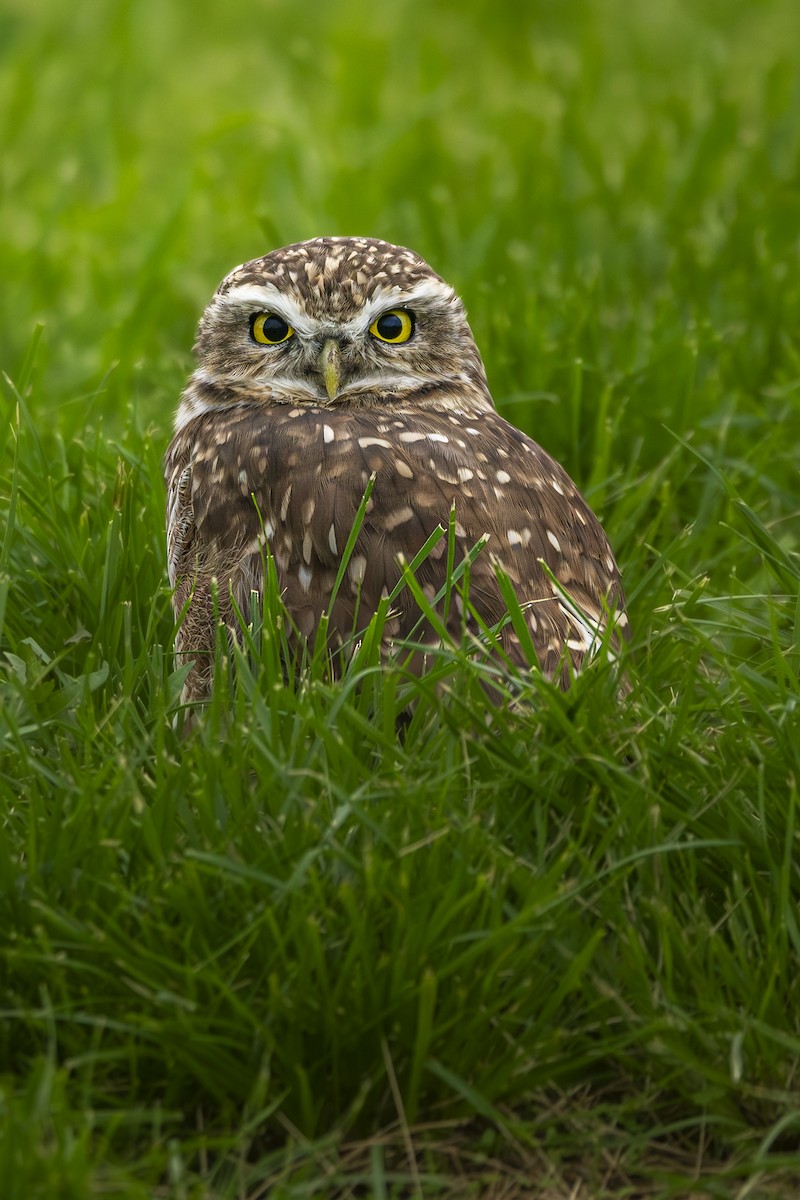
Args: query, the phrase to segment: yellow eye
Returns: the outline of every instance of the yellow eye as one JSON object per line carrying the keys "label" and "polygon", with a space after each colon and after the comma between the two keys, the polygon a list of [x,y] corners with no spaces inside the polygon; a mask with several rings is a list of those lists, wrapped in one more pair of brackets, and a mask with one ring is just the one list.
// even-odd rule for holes
{"label": "yellow eye", "polygon": [[283,318],[273,313],[258,313],[251,318],[251,335],[256,342],[263,345],[275,345],[286,341],[293,336],[294,331]]}
{"label": "yellow eye", "polygon": [[406,342],[411,338],[414,330],[414,321],[412,313],[404,309],[395,309],[387,312],[378,317],[369,327],[369,331],[373,336],[382,341],[393,344],[398,344]]}

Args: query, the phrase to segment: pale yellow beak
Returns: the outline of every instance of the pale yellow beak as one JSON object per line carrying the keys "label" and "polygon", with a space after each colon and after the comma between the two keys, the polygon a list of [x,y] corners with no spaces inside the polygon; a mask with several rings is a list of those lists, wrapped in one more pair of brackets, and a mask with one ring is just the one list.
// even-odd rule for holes
{"label": "pale yellow beak", "polygon": [[341,375],[341,354],[339,345],[334,339],[328,339],[324,344],[320,353],[319,362],[320,368],[328,395],[332,402],[338,393]]}

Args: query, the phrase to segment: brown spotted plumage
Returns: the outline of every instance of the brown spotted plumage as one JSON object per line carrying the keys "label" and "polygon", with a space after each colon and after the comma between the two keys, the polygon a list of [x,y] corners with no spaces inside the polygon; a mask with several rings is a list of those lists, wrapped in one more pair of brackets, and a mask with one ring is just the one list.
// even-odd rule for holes
{"label": "brown spotted plumage", "polygon": [[[366,515],[330,616],[331,636],[344,642],[367,621],[401,576],[400,560],[410,561],[437,526],[447,528],[453,508],[458,562],[482,537],[488,540],[470,570],[469,601],[486,624],[494,627],[506,613],[495,569],[506,572],[521,603],[543,672],[564,684],[597,645],[611,613],[618,629],[626,625],[619,574],[609,544],[595,517],[565,472],[543,449],[496,413],[462,304],[452,289],[411,251],[366,238],[322,238],[288,247],[238,267],[224,279],[201,320],[196,347],[199,363],[183,394],[166,460],[169,571],[177,616],[185,611],[177,650],[195,663],[184,692],[187,699],[203,698],[210,687],[216,622],[211,579],[217,579],[219,617],[235,629],[229,596],[249,614],[251,591],[261,591],[265,543],[272,554],[288,612],[300,636],[311,638],[328,606],[343,551],[370,477],[375,477]],[[388,644],[409,634],[421,616],[408,589],[400,591],[384,628]],[[447,538],[440,540],[415,574],[431,600],[445,581]],[[453,636],[478,629],[458,598],[446,615]],[[521,666],[525,659],[517,635],[507,622],[500,635],[504,653]]]}

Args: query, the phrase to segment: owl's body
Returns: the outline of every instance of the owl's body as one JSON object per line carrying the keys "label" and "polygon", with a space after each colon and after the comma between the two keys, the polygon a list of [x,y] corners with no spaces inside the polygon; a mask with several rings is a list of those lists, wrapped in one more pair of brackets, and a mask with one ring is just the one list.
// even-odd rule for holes
{"label": "owl's body", "polygon": [[[183,395],[167,460],[169,569],[176,615],[186,610],[177,649],[195,664],[184,691],[187,699],[203,698],[209,691],[216,634],[212,579],[217,580],[219,618],[234,626],[229,596],[249,615],[251,591],[262,592],[266,547],[272,555],[288,613],[300,637],[312,638],[329,603],[343,552],[370,479],[375,479],[360,531],[330,614],[330,637],[343,643],[365,625],[431,534],[454,514],[457,562],[486,537],[470,569],[468,601],[485,625],[496,626],[506,611],[495,568],[504,570],[518,595],[543,671],[565,682],[597,644],[611,613],[620,629],[626,624],[618,570],[601,527],[565,472],[536,443],[505,421],[494,409],[480,358],[457,295],[414,253],[368,238],[323,238],[286,248],[239,267],[224,280],[202,319],[196,348],[200,362]],[[402,639],[417,626],[421,613],[406,587],[393,600],[383,632],[388,644]],[[441,539],[415,573],[430,601],[446,582],[447,538]],[[457,596],[445,615],[453,636],[478,632],[479,625]],[[499,635],[504,654],[519,665],[526,661],[518,636],[508,622]]]}

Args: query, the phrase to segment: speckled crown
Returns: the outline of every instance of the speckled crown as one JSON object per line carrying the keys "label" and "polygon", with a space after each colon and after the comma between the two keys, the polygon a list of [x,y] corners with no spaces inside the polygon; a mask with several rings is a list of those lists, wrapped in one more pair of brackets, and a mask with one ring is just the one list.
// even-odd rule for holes
{"label": "speckled crown", "polygon": [[360,237],[320,237],[274,250],[263,257],[246,262],[227,275],[216,290],[219,296],[238,286],[271,284],[280,289],[289,280],[297,291],[311,303],[324,305],[326,314],[335,318],[345,318],[379,290],[401,284],[405,289],[426,280],[437,280],[447,286],[425,261],[411,250],[379,239]]}

